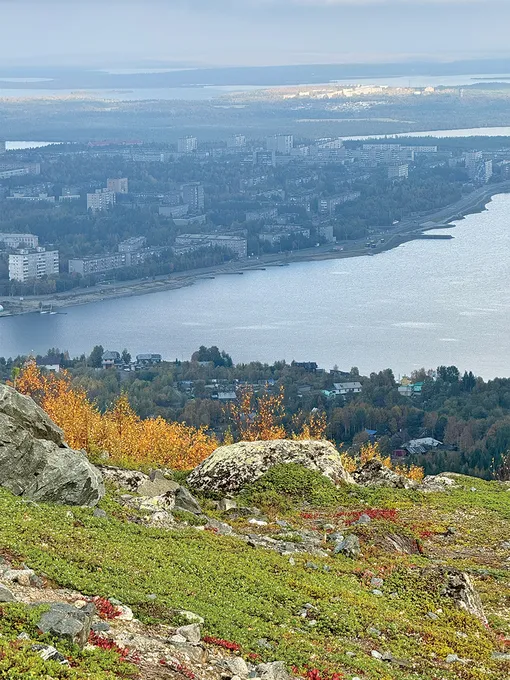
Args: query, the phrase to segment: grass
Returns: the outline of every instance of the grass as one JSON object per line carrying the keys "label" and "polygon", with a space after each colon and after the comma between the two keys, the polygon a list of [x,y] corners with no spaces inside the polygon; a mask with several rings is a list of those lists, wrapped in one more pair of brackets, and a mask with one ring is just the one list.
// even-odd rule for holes
{"label": "grass", "polygon": [[[100,505],[109,513],[108,519],[95,518],[91,509],[73,509],[71,518],[66,507],[27,504],[0,489],[0,548],[17,554],[32,568],[62,586],[76,589],[87,595],[114,597],[131,606],[142,621],[171,623],[173,610],[192,610],[205,619],[204,634],[239,644],[243,655],[264,661],[281,660],[303,672],[306,667],[373,680],[500,680],[510,673],[510,664],[492,659],[492,652],[506,650],[502,638],[510,635],[510,581],[505,554],[497,545],[509,537],[510,493],[499,484],[464,479],[460,489],[438,494],[423,494],[405,490],[338,488],[312,473],[283,466],[250,487],[238,500],[242,504],[266,498],[267,517],[287,519],[294,533],[305,527],[324,536],[324,523],[360,534],[363,556],[357,561],[341,556],[323,558],[296,553],[292,562],[277,553],[249,547],[243,541],[192,529],[165,531],[127,522],[124,511],[110,494]],[[491,628],[458,609],[440,596],[441,579],[432,567],[438,563],[460,565],[473,575],[489,615]],[[403,555],[385,551],[377,538],[391,531],[422,539],[424,555]],[[345,521],[346,513],[370,509],[396,509],[395,513],[376,513],[369,527],[358,527]],[[389,652],[411,666],[384,663],[372,657],[371,651]],[[383,576],[382,596],[372,593],[371,576]],[[312,622],[299,616],[307,602],[317,608]],[[445,664],[447,654],[456,654],[470,663]],[[281,527],[269,525],[259,531],[282,533]],[[456,534],[447,538],[443,534],[448,526],[456,526]],[[97,680],[107,679],[109,670],[98,670]],[[427,613],[441,610],[437,620],[431,620]],[[148,593],[158,596],[149,606]],[[270,498],[280,499],[271,507]]]}

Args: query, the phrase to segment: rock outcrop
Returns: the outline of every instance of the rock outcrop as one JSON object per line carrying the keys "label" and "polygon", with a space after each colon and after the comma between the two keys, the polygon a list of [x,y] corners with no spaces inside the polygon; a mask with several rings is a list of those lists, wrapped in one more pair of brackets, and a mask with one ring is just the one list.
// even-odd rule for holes
{"label": "rock outcrop", "polygon": [[359,469],[353,473],[353,478],[356,483],[362,486],[371,487],[382,487],[401,488],[408,489],[417,487],[417,483],[404,476],[397,473],[385,466],[380,460],[372,459],[367,462]]}
{"label": "rock outcrop", "polygon": [[479,618],[482,622],[487,623],[487,620],[480,597],[473,585],[468,574],[464,572],[451,569],[446,571],[445,578],[445,583],[441,593],[442,596],[447,597],[454,601],[457,607]]}
{"label": "rock outcrop", "polygon": [[271,468],[280,464],[298,464],[321,473],[336,483],[342,482],[353,483],[351,476],[343,467],[340,455],[333,445],[326,441],[298,440],[273,440],[263,441],[242,442],[218,448],[192,472],[187,481],[190,487],[201,490],[230,492],[239,490],[248,484],[255,481]]}
{"label": "rock outcrop", "polygon": [[84,453],[70,449],[65,445],[63,433],[50,419],[44,411],[30,398],[22,395],[6,385],[0,385],[0,484],[15,494],[34,501],[51,502],[73,505],[95,505],[105,492],[100,472],[88,460]]}

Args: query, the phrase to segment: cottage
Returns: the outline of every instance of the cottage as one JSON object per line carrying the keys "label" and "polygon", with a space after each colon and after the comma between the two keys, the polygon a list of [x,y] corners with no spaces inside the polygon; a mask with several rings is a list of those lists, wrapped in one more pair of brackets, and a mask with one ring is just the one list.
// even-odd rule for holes
{"label": "cottage", "polygon": [[37,368],[41,368],[49,371],[53,371],[57,373],[59,372],[61,367],[59,358],[51,357],[48,356],[36,359]]}
{"label": "cottage", "polygon": [[107,368],[117,366],[122,363],[121,356],[118,351],[105,351],[102,356],[102,367]]}

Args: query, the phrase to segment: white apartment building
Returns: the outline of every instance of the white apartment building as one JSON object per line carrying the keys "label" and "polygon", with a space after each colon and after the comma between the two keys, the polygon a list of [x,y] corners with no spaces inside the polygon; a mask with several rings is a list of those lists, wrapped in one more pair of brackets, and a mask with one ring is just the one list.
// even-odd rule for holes
{"label": "white apartment building", "polygon": [[16,249],[21,248],[36,249],[39,245],[38,236],[32,234],[0,233],[0,243],[4,244],[8,248]]}
{"label": "white apartment building", "polygon": [[231,135],[227,141],[227,148],[242,148],[246,146],[246,136],[241,134]]}
{"label": "white apartment building", "polygon": [[294,146],[294,140],[292,135],[277,134],[271,137],[268,137],[266,141],[266,149],[269,151],[274,151],[281,154],[289,155]]}
{"label": "white apartment building", "polygon": [[39,279],[45,276],[57,275],[59,272],[59,254],[57,250],[48,251],[44,248],[38,247],[33,250],[20,250],[16,253],[9,255],[9,280],[14,280],[24,282],[34,279]]}
{"label": "white apartment building", "polygon": [[117,194],[128,194],[128,178],[114,178],[107,180],[107,189]]}
{"label": "white apartment building", "polygon": [[186,136],[178,140],[178,153],[192,153],[198,149],[198,141],[196,137],[192,136]]}
{"label": "white apartment building", "polygon": [[116,202],[116,193],[108,189],[99,189],[92,193],[87,193],[87,210],[92,210],[93,212],[106,210],[113,206]]}

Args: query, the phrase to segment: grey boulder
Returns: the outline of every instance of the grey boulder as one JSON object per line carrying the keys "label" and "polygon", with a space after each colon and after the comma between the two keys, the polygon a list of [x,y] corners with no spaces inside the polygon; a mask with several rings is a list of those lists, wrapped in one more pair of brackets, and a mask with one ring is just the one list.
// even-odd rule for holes
{"label": "grey boulder", "polygon": [[467,573],[451,569],[446,572],[444,585],[440,595],[450,598],[458,608],[463,610],[479,618],[482,622],[486,624],[487,620],[480,597],[473,585]]}
{"label": "grey boulder", "polygon": [[271,440],[242,442],[218,448],[193,471],[187,480],[190,487],[202,490],[231,492],[240,490],[249,483],[255,481],[271,468],[280,464],[299,464],[311,470],[317,471],[337,483],[343,482],[352,483],[352,478],[343,466],[340,454],[330,442],[307,440]]}
{"label": "grey boulder", "polygon": [[0,603],[14,602],[16,598],[15,598],[13,594],[8,588],[3,585],[0,584]]}
{"label": "grey boulder", "polygon": [[89,462],[84,452],[72,450],[65,445],[62,431],[52,422],[44,411],[30,398],[22,395],[6,385],[0,385],[0,484],[14,494],[34,501],[51,502],[73,505],[95,505],[104,494],[104,486],[100,472]]}
{"label": "grey boulder", "polygon": [[361,550],[359,538],[355,534],[350,534],[344,539],[340,542],[335,545],[334,552],[336,554],[341,554],[352,559],[355,559],[359,557],[361,553]]}
{"label": "grey boulder", "polygon": [[95,608],[91,603],[80,609],[64,603],[57,603],[51,605],[48,611],[43,613],[37,625],[39,631],[44,634],[48,633],[54,636],[64,639],[83,648],[87,642],[90,633],[93,617],[95,612]]}

